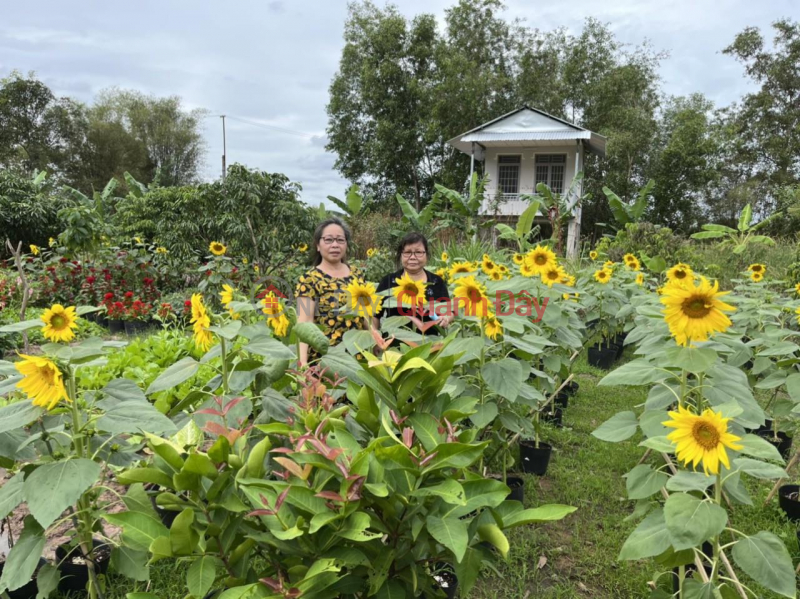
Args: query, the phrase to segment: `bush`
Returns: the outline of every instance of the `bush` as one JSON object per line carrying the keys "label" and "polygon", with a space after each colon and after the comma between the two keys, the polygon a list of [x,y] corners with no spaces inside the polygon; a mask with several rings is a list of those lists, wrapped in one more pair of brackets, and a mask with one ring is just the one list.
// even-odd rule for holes
{"label": "bush", "polygon": [[47,247],[50,237],[57,237],[63,228],[62,223],[58,216],[60,210],[73,207],[74,203],[71,199],[55,193],[52,188],[46,181],[46,174],[42,173],[32,178],[7,170],[0,170],[0,233],[0,256],[8,256],[5,243],[7,237],[16,248],[18,242],[23,242],[23,250],[27,252],[30,244]]}
{"label": "bush", "polygon": [[644,222],[640,223],[629,223],[613,237],[603,238],[598,244],[597,248],[601,253],[605,253],[611,261],[621,262],[624,255],[630,253],[640,256],[644,253],[651,257],[661,256],[669,266],[680,261],[692,264],[696,262],[693,247],[690,241],[676,234],[669,228]]}

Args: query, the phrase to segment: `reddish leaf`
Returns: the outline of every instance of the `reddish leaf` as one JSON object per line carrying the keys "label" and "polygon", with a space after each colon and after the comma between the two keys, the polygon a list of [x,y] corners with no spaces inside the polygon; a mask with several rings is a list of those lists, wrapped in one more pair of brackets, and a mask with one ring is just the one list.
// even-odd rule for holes
{"label": "reddish leaf", "polygon": [[301,479],[305,480],[304,475],[303,469],[295,462],[288,458],[279,457],[275,457],[274,461],[280,464],[287,470]]}
{"label": "reddish leaf", "polygon": [[228,433],[228,429],[219,423],[210,421],[206,423],[204,429],[209,433],[227,437]]}
{"label": "reddish leaf", "polygon": [[346,500],[339,494],[333,491],[323,491],[316,494],[315,496],[334,501],[343,502]]}
{"label": "reddish leaf", "polygon": [[223,409],[223,414],[226,416],[231,409],[243,401],[246,397],[241,396],[236,398],[235,398],[226,404]]}
{"label": "reddish leaf", "polygon": [[409,427],[404,429],[402,433],[403,444],[404,443],[406,447],[411,448],[413,444],[414,433],[413,429]]}
{"label": "reddish leaf", "polygon": [[278,497],[276,501],[275,506],[276,511],[279,511],[283,503],[291,488],[287,486],[287,487]]}
{"label": "reddish leaf", "polygon": [[275,511],[268,509],[261,509],[257,510],[254,510],[248,513],[248,516],[270,516],[275,515]]}
{"label": "reddish leaf", "polygon": [[428,463],[436,456],[438,452],[433,452],[422,460],[421,460],[419,466],[424,467]]}
{"label": "reddish leaf", "polygon": [[211,408],[206,408],[204,409],[198,410],[194,413],[199,414],[206,414],[221,417],[223,416],[223,413],[215,409]]}

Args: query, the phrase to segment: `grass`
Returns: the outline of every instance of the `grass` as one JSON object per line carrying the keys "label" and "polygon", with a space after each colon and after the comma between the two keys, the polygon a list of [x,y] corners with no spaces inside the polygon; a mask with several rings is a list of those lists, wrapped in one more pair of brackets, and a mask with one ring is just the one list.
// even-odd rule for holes
{"label": "grass", "polygon": [[[552,442],[554,449],[547,475],[543,477],[526,475],[525,507],[533,507],[546,503],[560,503],[579,507],[575,513],[560,522],[515,529],[510,536],[511,548],[508,561],[495,573],[485,572],[469,599],[517,599],[640,598],[648,596],[648,584],[660,571],[653,560],[620,563],[616,558],[625,540],[639,521],[624,521],[633,511],[634,502],[627,500],[624,476],[641,458],[645,449],[637,446],[642,436],[617,444],[600,441],[590,434],[596,427],[619,411],[633,409],[646,400],[645,388],[598,387],[597,383],[604,373],[587,365],[584,359],[576,365],[576,378],[581,387],[565,412],[563,429],[554,429],[547,440]],[[777,498],[764,508],[763,503],[772,485],[769,481],[756,481],[745,476],[754,506],[735,506],[731,519],[731,527],[748,534],[767,529],[782,538],[796,564],[800,556],[794,526],[787,521],[777,506]],[[771,599],[779,596],[753,586],[759,598]],[[671,593],[671,581],[664,575],[658,585]],[[646,462],[654,466],[661,466],[660,457],[654,456]],[[743,583],[748,584],[745,576],[740,576]]]}
{"label": "grass", "polygon": [[[580,384],[579,393],[572,398],[565,413],[563,429],[552,429],[547,438],[555,447],[547,475],[543,477],[525,475],[525,506],[532,507],[546,503],[559,503],[577,506],[578,510],[563,521],[512,530],[509,536],[511,547],[508,561],[500,566],[497,572],[485,571],[469,599],[531,599],[640,598],[648,596],[648,583],[660,572],[654,561],[620,562],[616,559],[622,544],[639,521],[625,521],[632,511],[634,502],[627,500],[623,476],[641,459],[644,450],[638,447],[639,436],[619,444],[603,442],[591,436],[593,430],[618,411],[634,408],[646,399],[645,388],[598,387],[597,383],[604,373],[587,365],[584,358],[576,367],[576,379]],[[732,526],[747,534],[767,529],[782,538],[796,563],[800,558],[794,527],[784,518],[777,505],[777,498],[767,507],[762,506],[772,483],[746,478],[754,506],[736,506],[732,514]],[[185,567],[164,561],[151,566],[151,583],[146,589],[164,599],[186,596]],[[125,599],[126,593],[145,590],[146,585],[114,577],[109,584],[107,599]],[[752,586],[761,599],[773,599],[779,596]],[[658,585],[667,590],[671,581],[664,575]],[[660,458],[654,456],[647,462],[658,467]],[[741,582],[750,584],[744,575]]]}

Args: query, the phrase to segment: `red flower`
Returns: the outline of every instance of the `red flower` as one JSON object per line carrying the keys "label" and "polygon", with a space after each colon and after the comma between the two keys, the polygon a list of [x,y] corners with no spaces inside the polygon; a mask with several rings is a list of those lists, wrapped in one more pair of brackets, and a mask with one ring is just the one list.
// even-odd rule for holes
{"label": "red flower", "polygon": [[149,278],[144,278],[143,281],[144,285],[149,286],[153,284],[153,279]]}
{"label": "red flower", "polygon": [[112,279],[112,275],[108,273],[105,273],[104,275],[104,279],[107,281],[109,281]]}
{"label": "red flower", "polygon": [[60,263],[63,263],[61,264],[68,262],[68,259],[66,257],[62,257],[61,259],[60,257]]}
{"label": "red flower", "polygon": [[105,300],[111,300],[114,298],[114,294],[111,292],[107,292],[104,297]]}
{"label": "red flower", "polygon": [[89,276],[86,278],[86,282],[91,285],[95,283],[96,279],[94,276]]}
{"label": "red flower", "polygon": [[135,294],[131,291],[127,291],[124,295],[125,298],[128,299],[132,298],[134,295]]}

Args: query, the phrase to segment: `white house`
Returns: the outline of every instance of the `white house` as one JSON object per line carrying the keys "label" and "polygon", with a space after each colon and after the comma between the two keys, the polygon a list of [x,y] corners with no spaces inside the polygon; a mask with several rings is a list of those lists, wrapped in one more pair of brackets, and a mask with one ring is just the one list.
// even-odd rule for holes
{"label": "white house", "polygon": [[[587,151],[605,157],[606,138],[600,135],[534,108],[524,106],[451,139],[447,143],[472,157],[472,172],[475,159],[484,163],[484,171],[489,177],[484,203],[484,213],[495,215],[504,220],[516,220],[528,206],[528,201],[520,198],[526,194],[533,195],[537,184],[544,181],[554,193],[565,193],[570,187],[576,174],[583,170],[584,155]],[[578,205],[568,227],[567,256],[577,256],[580,231],[581,210]],[[576,187],[576,197],[580,197],[582,191]]]}

